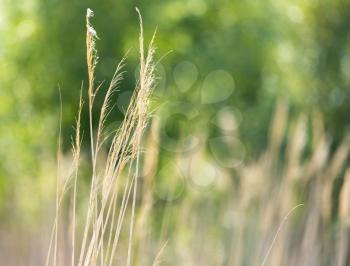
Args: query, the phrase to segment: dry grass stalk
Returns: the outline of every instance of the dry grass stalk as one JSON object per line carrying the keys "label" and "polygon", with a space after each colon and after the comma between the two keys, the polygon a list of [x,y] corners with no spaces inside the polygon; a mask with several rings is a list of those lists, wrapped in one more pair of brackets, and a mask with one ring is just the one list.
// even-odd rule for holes
{"label": "dry grass stalk", "polygon": [[[103,136],[105,132],[104,124],[111,109],[111,98],[122,79],[122,70],[125,60],[125,56],[118,65],[106,92],[99,116],[96,136],[94,136],[93,125],[93,114],[94,100],[102,85],[95,86],[95,70],[98,60],[96,45],[97,34],[90,21],[94,13],[88,8],[86,16],[86,24],[87,30],[86,35],[88,78],[88,100],[92,173],[85,225],[83,231],[81,243],[77,244],[76,237],[77,232],[76,211],[77,184],[81,141],[80,132],[82,97],[80,97],[79,111],[77,120],[75,141],[73,145],[73,158],[72,168],[61,187],[57,184],[57,199],[55,219],[52,240],[54,244],[54,255],[51,260],[51,243],[47,257],[46,265],[61,263],[57,257],[58,247],[58,222],[60,205],[68,189],[68,185],[73,182],[72,232],[71,237],[72,244],[71,264],[86,265],[110,265],[114,263],[119,239],[128,206],[131,200],[131,213],[130,217],[128,253],[126,264],[131,265],[132,252],[133,232],[135,216],[137,186],[140,166],[140,148],[143,132],[147,124],[149,116],[149,104],[155,81],[153,59],[155,50],[153,35],[145,57],[144,47],[142,18],[138,9],[137,10],[140,20],[140,77],[126,113],[124,121],[119,130],[114,134],[103,171],[98,171],[96,166],[100,151],[106,139]],[[117,193],[120,189],[121,179],[128,165],[126,180],[121,202]],[[78,262],[76,259],[77,246],[80,250]],[[119,216],[115,219],[117,209],[119,209]]]}

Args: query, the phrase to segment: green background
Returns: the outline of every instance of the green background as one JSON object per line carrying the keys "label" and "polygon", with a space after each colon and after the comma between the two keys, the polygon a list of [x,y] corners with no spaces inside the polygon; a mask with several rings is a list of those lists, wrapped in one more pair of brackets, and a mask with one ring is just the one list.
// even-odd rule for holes
{"label": "green background", "polygon": [[[0,208],[9,210],[21,193],[19,187],[26,187],[40,179],[45,160],[54,159],[58,129],[60,105],[58,87],[61,88],[63,100],[63,129],[64,149],[68,151],[78,104],[80,83],[87,80],[85,56],[85,14],[88,7],[95,11],[93,22],[100,38],[97,44],[100,59],[97,69],[97,81],[109,80],[118,61],[131,48],[127,62],[125,78],[120,90],[120,98],[115,97],[117,105],[110,118],[110,122],[123,120],[121,109],[126,106],[135,81],[135,72],[137,68],[139,24],[135,6],[139,7],[144,18],[145,38],[148,42],[157,26],[157,59],[167,54],[158,66],[159,79],[154,101],[156,106],[166,102],[183,102],[200,112],[196,119],[189,120],[177,115],[168,121],[167,133],[175,139],[199,128],[205,129],[207,135],[215,137],[216,127],[208,122],[223,107],[233,107],[237,109],[241,118],[239,137],[244,144],[248,158],[253,157],[266,146],[268,127],[277,99],[285,99],[289,103],[292,113],[322,111],[327,131],[336,144],[349,131],[350,35],[350,1],[324,0],[287,1],[277,0],[264,1],[246,0],[161,0],[157,1],[79,0],[62,1],[56,0],[0,0]],[[233,78],[234,91],[222,100],[206,104],[200,94],[205,82],[212,71],[223,70]],[[84,141],[88,141],[87,116],[86,109],[83,114]],[[205,96],[207,100],[216,95],[210,93]],[[213,79],[220,90],[220,81]],[[186,61],[188,68],[180,69]]]}

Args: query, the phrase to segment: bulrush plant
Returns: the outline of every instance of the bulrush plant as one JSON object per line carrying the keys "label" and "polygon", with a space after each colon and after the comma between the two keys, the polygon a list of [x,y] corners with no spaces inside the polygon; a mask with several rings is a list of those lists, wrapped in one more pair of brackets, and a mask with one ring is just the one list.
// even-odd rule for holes
{"label": "bulrush plant", "polygon": [[[127,243],[125,260],[122,265],[132,265],[132,256],[134,233],[135,212],[140,171],[140,159],[141,155],[140,148],[143,133],[149,118],[149,104],[154,85],[155,77],[153,60],[155,51],[154,42],[154,34],[145,53],[144,46],[142,18],[138,9],[136,8],[140,22],[140,35],[139,39],[140,59],[140,69],[139,78],[137,82],[122,124],[112,137],[106,133],[105,124],[106,119],[111,110],[111,100],[122,79],[125,56],[117,66],[104,97],[103,104],[100,110],[96,134],[93,129],[94,113],[94,101],[103,83],[96,85],[95,78],[95,71],[98,61],[96,45],[97,34],[91,23],[91,19],[94,14],[92,10],[87,9],[86,20],[86,33],[88,84],[88,102],[91,154],[91,180],[86,209],[86,217],[83,223],[77,223],[77,197],[81,141],[81,112],[83,107],[82,92],[81,94],[76,126],[76,135],[72,147],[73,159],[69,172],[62,178],[60,169],[61,157],[60,147],[58,153],[58,174],[56,196],[56,206],[55,217],[46,261],[46,265],[115,265],[117,252],[122,232],[127,228]],[[60,245],[60,237],[66,234],[60,228],[60,217],[63,212],[63,200],[70,190],[72,192],[71,229],[70,237],[71,241],[69,252],[70,260],[66,255],[62,255],[67,248]],[[106,144],[106,139],[110,140],[107,156],[101,169],[97,165],[99,157],[103,155],[102,147]],[[129,227],[125,225],[125,219],[129,221]],[[59,136],[58,143],[59,147],[61,141]],[[118,195],[120,191],[123,191],[122,195]]]}

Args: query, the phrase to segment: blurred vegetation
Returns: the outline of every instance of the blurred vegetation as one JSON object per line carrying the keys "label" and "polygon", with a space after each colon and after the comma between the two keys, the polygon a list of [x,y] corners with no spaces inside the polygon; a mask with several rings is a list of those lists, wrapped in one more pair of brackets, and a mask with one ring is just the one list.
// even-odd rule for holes
{"label": "blurred vegetation", "polygon": [[[138,53],[136,42],[138,35],[138,21],[134,7],[139,6],[144,18],[147,41],[158,26],[157,44],[159,58],[172,50],[159,64],[159,79],[155,102],[159,105],[163,103],[187,103],[188,109],[199,113],[194,118],[172,117],[167,128],[169,137],[174,138],[206,129],[206,134],[215,138],[217,130],[214,124],[209,122],[218,111],[228,107],[234,107],[240,120],[240,126],[237,135],[242,142],[248,156],[254,156],[267,145],[267,130],[277,97],[287,99],[293,112],[321,109],[324,115],[327,132],[338,142],[349,130],[350,34],[350,5],[349,1],[333,0],[318,1],[314,0],[283,1],[279,0],[259,1],[239,0],[157,0],[153,1],[83,0],[62,1],[54,0],[1,0],[0,5],[0,124],[0,209],[9,208],[17,193],[21,194],[35,184],[46,161],[54,161],[59,120],[59,86],[63,96],[63,134],[65,150],[69,149],[71,135],[78,104],[79,89],[82,81],[86,81],[85,44],[85,13],[88,6],[97,14],[94,24],[100,37],[98,44],[100,59],[97,74],[99,82],[111,76],[118,60],[131,48],[125,77],[115,110],[111,117],[113,121],[121,120],[134,82]],[[203,95],[204,88],[214,88],[216,84],[218,89]],[[220,96],[220,92],[234,88],[232,93]],[[87,124],[83,124],[84,132],[88,135]],[[83,121],[87,121],[87,113],[83,113]],[[227,81],[227,89],[221,80]]]}

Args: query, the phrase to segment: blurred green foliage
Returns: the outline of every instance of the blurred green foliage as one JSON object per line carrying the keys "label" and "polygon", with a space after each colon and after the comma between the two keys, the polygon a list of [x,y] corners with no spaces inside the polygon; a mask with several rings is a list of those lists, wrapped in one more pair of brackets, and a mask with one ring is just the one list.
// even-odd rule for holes
{"label": "blurred green foliage", "polygon": [[[11,198],[13,187],[25,180],[34,180],[38,176],[41,163],[55,151],[59,120],[59,86],[63,96],[63,135],[65,142],[65,150],[69,148],[71,134],[78,105],[79,90],[82,81],[86,81],[85,50],[85,14],[87,6],[95,11],[94,24],[100,38],[98,45],[100,60],[97,70],[97,81],[109,80],[118,61],[131,48],[124,81],[121,88],[121,94],[110,120],[117,121],[123,118],[121,110],[125,107],[134,83],[138,53],[137,42],[139,29],[135,6],[139,6],[144,19],[146,40],[150,39],[154,29],[159,27],[156,41],[158,58],[172,50],[160,63],[158,88],[156,94],[156,103],[181,101],[186,103],[199,112],[195,119],[180,121],[181,117],[174,118],[167,129],[173,138],[205,127],[208,135],[216,135],[215,126],[209,123],[218,110],[230,106],[237,109],[241,117],[239,134],[249,154],[253,155],[266,145],[266,133],[276,98],[287,98],[294,111],[309,111],[315,108],[322,110],[325,115],[327,129],[337,141],[349,130],[350,34],[350,5],[349,1],[333,0],[318,1],[314,0],[284,1],[280,0],[255,1],[249,0],[171,0],[140,1],[102,0],[73,0],[69,1],[49,0],[1,0],[0,5],[0,124],[0,206],[4,197]],[[209,102],[217,96],[214,90],[203,96],[202,89],[207,85],[225,89],[222,80],[227,80],[229,88],[234,88],[233,92],[217,101]],[[88,134],[87,125],[83,124],[84,132]],[[85,110],[83,118],[88,117]]]}

